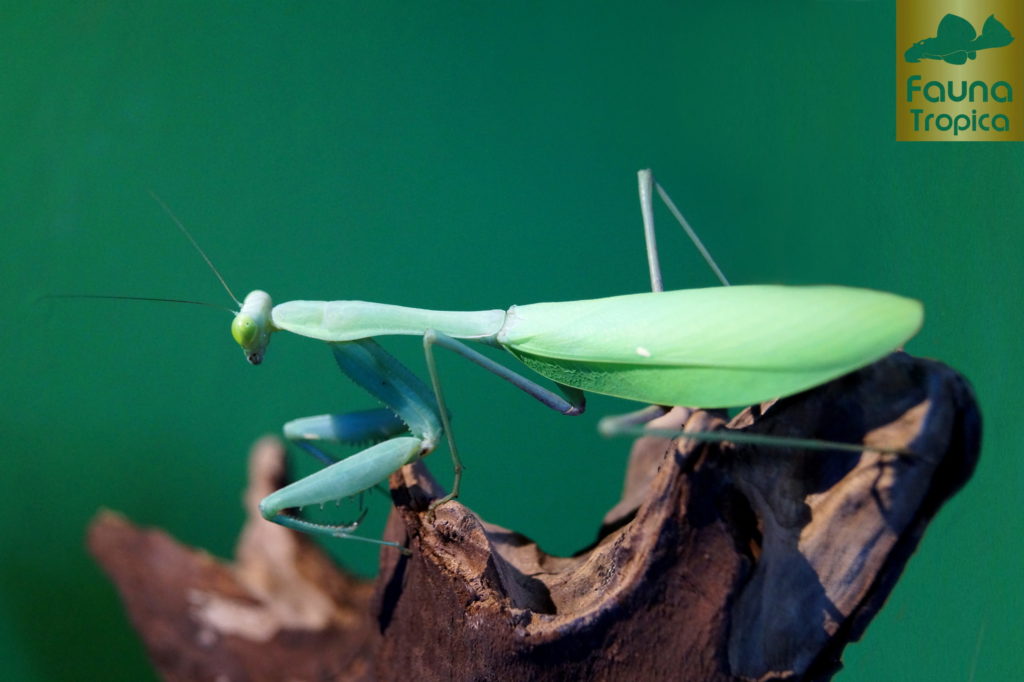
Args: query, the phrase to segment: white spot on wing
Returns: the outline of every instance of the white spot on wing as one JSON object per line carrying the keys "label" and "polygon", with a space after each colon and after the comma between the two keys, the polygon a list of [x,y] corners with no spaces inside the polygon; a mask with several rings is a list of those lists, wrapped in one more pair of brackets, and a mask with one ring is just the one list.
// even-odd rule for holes
{"label": "white spot on wing", "polygon": [[638,346],[635,350],[636,354],[640,356],[648,358],[651,357],[651,352],[644,347]]}

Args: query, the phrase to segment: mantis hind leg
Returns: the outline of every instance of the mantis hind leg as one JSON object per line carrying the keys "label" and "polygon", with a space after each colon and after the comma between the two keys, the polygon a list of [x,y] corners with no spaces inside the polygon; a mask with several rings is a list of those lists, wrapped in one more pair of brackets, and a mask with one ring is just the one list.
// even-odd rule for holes
{"label": "mantis hind leg", "polygon": [[642,427],[654,420],[666,414],[671,408],[659,405],[649,405],[639,410],[621,415],[609,415],[601,418],[598,424],[598,431],[602,436],[611,437],[622,435],[634,435],[638,427]]}
{"label": "mantis hind leg", "polygon": [[[656,239],[653,209],[653,196],[655,190],[700,253],[723,286],[731,285],[696,233],[686,220],[665,190],[656,182],[650,169],[638,170],[638,185],[652,293],[664,290]],[[643,432],[644,425],[665,414],[669,408],[657,405],[652,405],[627,414],[606,416],[598,423],[598,432],[607,437],[626,435],[636,435]]]}
{"label": "mantis hind leg", "polygon": [[728,281],[696,233],[683,216],[667,193],[654,179],[651,169],[638,170],[639,193],[643,220],[646,247],[652,291],[659,292],[664,290],[656,241],[653,212],[653,194],[655,190],[701,254],[723,286],[730,286]]}

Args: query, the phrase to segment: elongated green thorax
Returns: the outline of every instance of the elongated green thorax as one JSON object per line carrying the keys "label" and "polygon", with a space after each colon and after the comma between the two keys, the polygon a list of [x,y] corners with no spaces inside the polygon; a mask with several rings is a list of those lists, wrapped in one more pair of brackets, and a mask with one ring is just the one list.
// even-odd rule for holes
{"label": "elongated green thorax", "polygon": [[261,363],[270,340],[271,334],[274,330],[271,319],[272,301],[268,293],[260,290],[254,290],[246,296],[239,312],[235,317],[231,326],[232,336],[244,351],[247,360],[253,365],[257,365]]}
{"label": "elongated green thorax", "polygon": [[279,304],[272,310],[272,325],[274,329],[280,329],[304,336],[330,342],[340,342],[386,335],[422,335],[427,329],[434,329],[456,338],[484,340],[497,334],[505,321],[505,310],[467,311],[439,311],[352,300],[326,301],[312,301],[298,300]]}

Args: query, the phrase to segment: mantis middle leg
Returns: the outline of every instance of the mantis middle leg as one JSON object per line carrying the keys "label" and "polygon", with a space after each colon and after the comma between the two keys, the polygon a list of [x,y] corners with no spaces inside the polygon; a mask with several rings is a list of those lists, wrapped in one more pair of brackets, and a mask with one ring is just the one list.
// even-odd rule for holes
{"label": "mantis middle leg", "polygon": [[508,381],[549,408],[567,415],[581,415],[585,408],[585,397],[582,391],[571,387],[555,384],[560,393],[549,390],[524,376],[492,360],[464,343],[436,330],[428,330],[424,333],[423,342],[426,362],[438,407],[440,417],[449,445],[455,474],[451,492],[431,505],[431,510],[452,499],[458,497],[463,469],[452,430],[433,351],[433,346],[437,345],[453,351],[481,367]]}

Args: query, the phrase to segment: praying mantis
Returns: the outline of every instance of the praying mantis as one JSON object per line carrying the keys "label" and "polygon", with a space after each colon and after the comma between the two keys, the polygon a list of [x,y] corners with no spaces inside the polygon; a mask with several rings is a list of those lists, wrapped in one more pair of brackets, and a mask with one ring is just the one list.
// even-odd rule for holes
{"label": "praying mantis", "polygon": [[[705,408],[744,406],[806,390],[872,363],[912,338],[924,321],[920,302],[885,292],[837,286],[730,285],[701,242],[648,169],[637,173],[652,292],[589,300],[531,304],[484,311],[439,311],[360,301],[292,301],[273,305],[270,294],[255,289],[240,302],[180,221],[174,220],[240,307],[231,324],[231,334],[253,366],[263,362],[272,334],[283,331],[327,342],[342,373],[385,406],[376,409],[295,419],[282,427],[286,438],[326,463],[325,467],[270,494],[260,502],[260,513],[268,520],[308,533],[361,540],[408,550],[395,543],[354,535],[361,519],[345,524],[318,523],[291,514],[286,510],[350,498],[377,486],[401,467],[424,457],[446,439],[455,471],[451,493],[433,502],[431,510],[458,496],[463,470],[435,360],[435,347],[445,348],[505,380],[549,408],[566,415],[579,415],[585,410],[585,391],[661,406],[680,405]],[[655,189],[721,281],[721,287],[663,291],[653,220],[653,193]],[[392,335],[421,336],[430,386],[390,354],[375,339]],[[554,385],[551,389],[471,348],[470,342],[502,350]],[[626,433],[660,412],[648,410],[603,420],[600,428],[605,434]],[[375,444],[340,461],[313,444],[318,441]],[[743,434],[727,438],[710,434],[708,440],[738,440]],[[757,436],[751,439],[781,443],[782,439]]]}
{"label": "praying mantis", "polygon": [[[312,445],[312,441],[380,442],[272,493],[259,504],[264,518],[301,531],[385,543],[351,534],[359,523],[340,525],[316,523],[288,514],[286,510],[355,496],[387,479],[393,472],[433,451],[442,437],[447,440],[455,473],[451,492],[433,503],[433,508],[459,496],[462,468],[434,356],[435,347],[446,348],[509,382],[549,408],[570,416],[584,412],[586,391],[653,404],[711,408],[747,405],[811,388],[873,362],[904,343],[920,328],[924,314],[920,302],[888,293],[844,287],[730,286],[700,241],[648,169],[638,173],[652,292],[599,299],[514,306],[506,309],[465,312],[427,310],[359,301],[290,301],[274,306],[268,293],[257,290],[248,294],[232,324],[232,334],[252,365],[263,361],[272,333],[285,331],[327,342],[341,371],[386,407],[342,415],[324,415],[291,421],[284,426],[284,435],[322,459],[329,459]],[[722,287],[664,292],[654,231],[652,197],[654,187],[721,280]],[[378,344],[375,337],[392,335],[421,336],[430,388]],[[532,371],[554,382],[554,391],[472,349],[466,341],[504,350]],[[643,412],[603,422],[602,430],[612,434],[645,419]]]}

